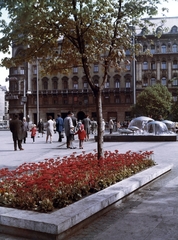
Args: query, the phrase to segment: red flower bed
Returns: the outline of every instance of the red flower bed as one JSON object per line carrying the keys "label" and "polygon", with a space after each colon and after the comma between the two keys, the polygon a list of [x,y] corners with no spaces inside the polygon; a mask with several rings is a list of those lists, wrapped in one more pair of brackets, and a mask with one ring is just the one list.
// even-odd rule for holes
{"label": "red flower bed", "polygon": [[93,153],[77,155],[74,153],[68,157],[52,159],[45,159],[45,161],[36,163],[25,163],[12,171],[5,169],[0,169],[0,206],[4,206],[46,212],[51,211],[56,208],[62,208],[92,193],[99,191],[136,173],[149,167],[154,165],[154,162],[151,158],[153,152],[140,152],[138,153],[129,151],[125,154],[121,154],[117,150],[114,152],[106,151],[103,158],[97,161],[97,153],[91,154]]}

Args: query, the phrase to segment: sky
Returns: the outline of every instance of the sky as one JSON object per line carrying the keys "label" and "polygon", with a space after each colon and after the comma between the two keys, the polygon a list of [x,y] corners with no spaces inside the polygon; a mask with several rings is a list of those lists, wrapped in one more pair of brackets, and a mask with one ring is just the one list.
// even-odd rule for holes
{"label": "sky", "polygon": [[[178,11],[177,13],[178,5],[178,1],[172,0],[168,0],[168,3],[165,3],[160,6],[160,10],[163,6],[164,7],[169,9],[169,13],[166,13],[166,16],[169,17],[173,17],[178,16]],[[9,74],[9,70],[4,67],[0,67],[0,85],[8,87],[7,88],[8,91],[9,84],[10,83],[5,81],[5,80],[8,76]],[[0,54],[0,62],[1,60],[1,59],[7,56],[10,56],[8,55],[4,55],[1,51]],[[3,12],[3,18],[7,20],[8,21],[7,13],[5,12]],[[156,16],[153,17],[161,17],[161,14],[160,14]],[[178,24],[177,25],[178,27]]]}

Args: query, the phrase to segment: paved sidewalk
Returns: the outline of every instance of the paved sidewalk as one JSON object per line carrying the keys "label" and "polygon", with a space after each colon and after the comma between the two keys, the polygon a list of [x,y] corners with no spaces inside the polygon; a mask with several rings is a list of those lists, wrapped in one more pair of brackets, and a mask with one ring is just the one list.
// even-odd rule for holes
{"label": "paved sidewalk", "polygon": [[[116,240],[170,240],[177,240],[178,238],[178,184],[178,142],[121,142],[115,143],[104,143],[104,149],[112,151],[117,149],[121,152],[125,152],[129,150],[136,151],[142,150],[143,151],[150,150],[154,151],[154,158],[157,163],[170,163],[174,164],[172,171],[161,177],[155,181],[137,191],[115,207],[88,225],[72,236],[67,240],[103,240],[107,239]],[[50,157],[65,156],[73,152],[73,150],[69,151],[64,144],[57,143],[57,134],[54,135],[54,144],[46,144],[42,138],[36,139],[36,143],[32,144],[30,138],[27,139],[27,144],[23,146],[26,150],[14,152],[11,136],[9,132],[0,132],[0,138],[3,139],[3,144],[1,140],[0,155],[0,168],[5,167],[13,168],[24,162],[38,161]],[[93,139],[88,142],[85,142],[84,147],[86,152],[90,152],[96,149],[96,144]],[[23,239],[25,238],[16,238],[6,235],[0,234],[0,239],[12,240]],[[81,149],[76,149],[76,153],[81,153]],[[78,141],[74,144],[78,146]]]}

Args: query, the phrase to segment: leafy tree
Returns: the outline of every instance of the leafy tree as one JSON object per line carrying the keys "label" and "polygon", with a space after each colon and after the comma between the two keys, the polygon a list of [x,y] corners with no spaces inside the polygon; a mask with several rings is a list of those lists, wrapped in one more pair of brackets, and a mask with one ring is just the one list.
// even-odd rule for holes
{"label": "leafy tree", "polygon": [[171,110],[171,115],[170,113],[171,117],[171,120],[175,122],[178,122],[178,101],[177,101],[173,103]]}
{"label": "leafy tree", "polygon": [[162,115],[165,120],[168,116],[171,110],[172,102],[172,96],[170,92],[168,91],[167,87],[160,84],[154,84],[156,85],[146,87],[137,97],[137,102],[135,106],[133,108],[133,113],[136,115],[149,116],[149,115],[153,117],[154,119],[158,119],[159,115]]}
{"label": "leafy tree", "polygon": [[[86,78],[93,92],[96,99],[96,107],[98,126],[98,159],[103,155],[103,148],[102,141],[103,137],[101,124],[102,120],[102,101],[101,94],[108,77],[109,69],[114,68],[121,72],[122,64],[126,59],[124,50],[132,48],[132,40],[133,29],[129,27],[130,25],[144,27],[146,23],[140,22],[140,17],[145,13],[149,16],[156,15],[159,2],[160,4],[161,0],[152,0],[148,1],[142,0],[71,0],[62,0],[58,1],[50,0],[4,0],[0,2],[0,10],[4,8],[8,11],[10,20],[8,24],[3,20],[0,22],[0,26],[3,36],[0,40],[0,51],[5,53],[9,51],[9,47],[13,44],[25,46],[23,50],[13,58],[7,58],[2,61],[2,64],[7,67],[15,66],[25,61],[30,62],[37,58],[42,59],[41,64],[45,68],[45,72],[52,73],[68,71],[73,65],[83,67]],[[94,84],[90,67],[91,63],[100,63],[102,66],[102,75],[99,85]],[[139,50],[139,46],[135,45],[135,51]]]}

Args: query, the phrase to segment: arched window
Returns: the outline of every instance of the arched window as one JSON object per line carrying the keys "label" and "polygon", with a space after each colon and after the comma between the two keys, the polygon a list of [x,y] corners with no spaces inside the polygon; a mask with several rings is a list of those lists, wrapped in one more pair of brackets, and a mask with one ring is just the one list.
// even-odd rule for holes
{"label": "arched window", "polygon": [[161,69],[166,69],[167,68],[166,63],[166,61],[162,61],[161,64]]}
{"label": "arched window", "polygon": [[115,88],[119,88],[120,86],[120,82],[117,78],[115,81]]}
{"label": "arched window", "polygon": [[98,64],[94,64],[93,69],[94,74],[95,73],[99,72],[99,69]]}
{"label": "arched window", "polygon": [[173,63],[173,69],[178,69],[178,64],[177,60],[174,60]]}
{"label": "arched window", "polygon": [[125,83],[125,87],[128,88],[132,87],[131,86],[130,79],[127,79]]}
{"label": "arched window", "polygon": [[54,90],[57,90],[58,88],[58,78],[57,77],[53,77],[52,80],[52,85]]}
{"label": "arched window", "polygon": [[161,49],[161,53],[166,53],[166,45],[164,44],[162,44]]}
{"label": "arched window", "polygon": [[173,44],[172,47],[172,51],[173,53],[177,53],[178,52],[177,49],[178,51],[177,44]]}
{"label": "arched window", "polygon": [[150,85],[152,86],[156,84],[156,80],[153,76],[150,80]]}
{"label": "arched window", "polygon": [[43,83],[43,88],[44,90],[48,90],[48,83],[49,82],[45,81]]}
{"label": "arched window", "polygon": [[109,88],[110,86],[110,84],[109,79],[106,83],[105,81],[105,88]]}
{"label": "arched window", "polygon": [[64,90],[68,89],[68,77],[63,77],[62,79],[63,85],[63,89],[66,89]]}
{"label": "arched window", "polygon": [[173,79],[172,86],[178,86],[178,77],[176,76],[174,76]]}
{"label": "arched window", "polygon": [[126,67],[125,65],[127,71],[130,71],[131,69],[131,64],[129,62],[127,65],[126,63]]}
{"label": "arched window", "polygon": [[42,80],[43,86],[43,90],[48,90],[48,83],[49,79],[46,77],[45,76]]}
{"label": "arched window", "polygon": [[151,54],[155,54],[155,45],[151,45],[151,51],[150,49],[151,53]]}
{"label": "arched window", "polygon": [[161,82],[162,85],[166,86],[167,83],[166,78],[167,77],[162,77]]}
{"label": "arched window", "polygon": [[148,79],[145,77],[143,80],[143,86],[146,87],[148,86]]}
{"label": "arched window", "polygon": [[171,30],[171,33],[177,33],[177,26],[173,26]]}
{"label": "arched window", "polygon": [[113,77],[114,81],[114,86],[115,88],[119,88],[120,86],[120,75],[117,74]]}
{"label": "arched window", "polygon": [[143,70],[148,70],[148,62],[144,61],[146,62],[143,62]]}
{"label": "arched window", "polygon": [[151,70],[155,70],[156,68],[156,64],[153,60],[151,63]]}
{"label": "arched window", "polygon": [[73,84],[73,89],[78,89],[78,78],[79,77],[75,76],[72,78]]}
{"label": "arched window", "polygon": [[177,102],[178,99],[176,95],[174,95],[172,96],[173,102]]}

